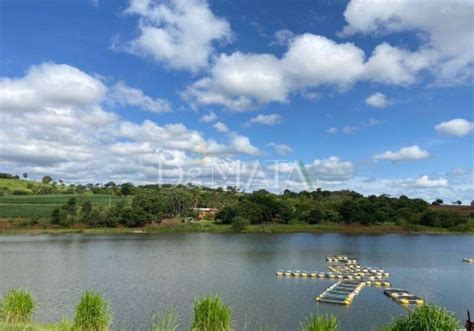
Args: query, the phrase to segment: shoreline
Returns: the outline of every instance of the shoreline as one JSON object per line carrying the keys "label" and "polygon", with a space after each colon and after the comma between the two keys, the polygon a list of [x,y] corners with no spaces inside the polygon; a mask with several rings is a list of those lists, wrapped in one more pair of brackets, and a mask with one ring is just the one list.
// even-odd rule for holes
{"label": "shoreline", "polygon": [[461,232],[457,231],[449,231],[438,228],[422,227],[410,230],[404,227],[396,225],[372,225],[368,226],[360,225],[322,224],[318,225],[298,224],[279,224],[251,225],[243,232],[234,232],[229,225],[216,224],[212,223],[185,223],[187,224],[163,225],[150,225],[143,227],[134,228],[120,227],[113,228],[101,227],[97,228],[79,227],[60,228],[54,227],[22,227],[0,228],[0,235],[27,235],[56,234],[146,234],[173,233],[237,233],[241,234],[258,233],[324,233],[363,234],[403,234],[407,235],[420,234],[457,235],[474,235],[474,231]]}

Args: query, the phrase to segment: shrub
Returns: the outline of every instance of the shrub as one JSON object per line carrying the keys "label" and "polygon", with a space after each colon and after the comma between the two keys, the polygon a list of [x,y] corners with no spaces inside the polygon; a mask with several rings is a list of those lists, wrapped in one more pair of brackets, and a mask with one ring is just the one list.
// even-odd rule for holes
{"label": "shrub", "polygon": [[51,212],[51,217],[50,219],[52,224],[58,224],[66,227],[71,225],[74,221],[73,213],[75,212],[75,208],[76,200],[75,198],[72,198],[68,200],[67,204],[63,205],[62,207],[53,209]]}
{"label": "shrub", "polygon": [[215,219],[220,221],[224,224],[231,224],[233,219],[237,216],[238,212],[236,208],[231,206],[225,206],[215,215]]}
{"label": "shrub", "polygon": [[29,221],[29,225],[32,226],[33,226],[38,224],[40,219],[39,216],[35,216],[37,215],[30,217]]}
{"label": "shrub", "polygon": [[24,190],[14,190],[13,193],[13,195],[27,195],[30,193]]}
{"label": "shrub", "polygon": [[32,295],[29,291],[22,289],[12,289],[4,295],[2,302],[0,306],[0,319],[8,324],[12,324],[25,323],[30,322],[36,305],[34,299]]}
{"label": "shrub", "polygon": [[325,316],[315,315],[311,314],[305,321],[300,324],[300,331],[334,331],[338,330],[337,319],[333,316]]}
{"label": "shrub", "polygon": [[76,308],[74,322],[74,327],[83,331],[99,331],[108,330],[111,319],[107,302],[97,293],[93,291],[86,292],[82,295],[79,303]]}
{"label": "shrub", "polygon": [[241,232],[245,230],[248,226],[250,223],[250,221],[243,217],[237,216],[233,218],[231,225],[232,229],[237,232]]}
{"label": "shrub", "polygon": [[307,217],[306,222],[310,224],[317,224],[321,222],[324,218],[324,216],[323,212],[319,209],[314,208],[312,209],[311,209]]}
{"label": "shrub", "polygon": [[149,215],[140,208],[130,208],[128,207],[123,209],[122,214],[122,219],[126,226],[129,227],[140,227],[145,225],[149,220]]}
{"label": "shrub", "polygon": [[230,330],[231,318],[231,312],[230,308],[224,305],[220,297],[216,296],[212,297],[210,295],[194,302],[194,318],[192,326],[192,331],[226,331]]}
{"label": "shrub", "polygon": [[173,309],[168,311],[168,312],[162,315],[155,315],[153,318],[152,324],[150,330],[151,331],[175,331],[178,329],[179,325],[177,316]]}
{"label": "shrub", "polygon": [[74,197],[73,197],[69,199],[63,207],[69,214],[75,214],[77,205],[77,199]]}
{"label": "shrub", "polygon": [[452,313],[447,311],[443,308],[427,304],[416,308],[406,316],[401,317],[397,319],[389,326],[384,329],[386,331],[401,331],[412,330],[421,331],[444,330],[456,330],[458,327],[458,322]]}

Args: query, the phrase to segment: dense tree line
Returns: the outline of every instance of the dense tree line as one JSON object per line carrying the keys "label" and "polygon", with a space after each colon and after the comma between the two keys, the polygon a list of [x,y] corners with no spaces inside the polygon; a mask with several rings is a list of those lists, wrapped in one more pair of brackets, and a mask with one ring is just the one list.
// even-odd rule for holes
{"label": "dense tree line", "polygon": [[[408,228],[420,225],[464,231],[467,227],[467,218],[455,212],[434,210],[428,203],[421,199],[411,199],[405,196],[397,198],[386,195],[377,196],[373,195],[366,197],[354,191],[327,191],[319,189],[312,192],[303,191],[298,193],[286,190],[281,194],[274,194],[264,190],[247,193],[240,192],[234,187],[213,189],[191,185],[184,186],[158,185],[133,186],[129,183],[126,194],[133,197],[110,208],[93,206],[89,201],[79,206],[72,197],[67,204],[54,210],[51,219],[53,223],[67,226],[75,222],[83,223],[89,226],[108,226],[112,227],[120,225],[131,227],[143,226],[152,222],[158,222],[164,218],[184,217],[195,217],[193,207],[213,207],[219,210],[215,218],[217,223],[230,224],[237,230],[245,228],[246,224],[285,223],[299,223],[318,224],[323,222],[366,225],[383,224],[397,224]],[[123,194],[122,185],[118,194]]]}

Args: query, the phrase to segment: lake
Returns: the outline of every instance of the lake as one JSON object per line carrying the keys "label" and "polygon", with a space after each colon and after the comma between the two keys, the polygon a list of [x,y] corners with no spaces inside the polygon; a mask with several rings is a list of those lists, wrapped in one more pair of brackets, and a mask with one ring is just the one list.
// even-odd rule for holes
{"label": "lake", "polygon": [[114,330],[144,330],[148,328],[152,315],[173,307],[180,317],[181,329],[189,329],[194,298],[208,294],[219,294],[232,309],[234,328],[252,330],[264,326],[271,330],[296,330],[300,322],[311,313],[335,314],[344,330],[373,330],[407,311],[383,294],[383,289],[370,287],[364,289],[349,307],[315,303],[315,297],[334,282],[329,280],[282,278],[274,274],[279,269],[327,270],[326,256],[339,254],[354,257],[364,266],[378,266],[391,273],[391,281],[394,287],[406,288],[430,302],[438,304],[456,313],[459,320],[466,320],[466,309],[474,310],[474,264],[463,263],[461,258],[474,256],[474,235],[357,235],[335,234],[229,234],[188,233],[184,234],[71,235],[0,235],[0,296],[10,288],[23,287],[29,288],[37,298],[39,306],[34,319],[41,322],[54,322],[65,316],[71,316],[82,291],[92,289],[99,291],[110,302]]}

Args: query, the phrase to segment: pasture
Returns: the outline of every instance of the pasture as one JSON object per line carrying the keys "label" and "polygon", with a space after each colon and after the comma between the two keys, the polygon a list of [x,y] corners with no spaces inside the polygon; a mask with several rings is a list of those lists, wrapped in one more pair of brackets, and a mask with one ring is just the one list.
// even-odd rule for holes
{"label": "pasture", "polygon": [[67,202],[70,198],[75,197],[79,205],[86,201],[90,201],[93,205],[106,207],[114,205],[125,198],[120,196],[106,195],[101,195],[85,194],[81,195],[77,194],[53,194],[51,195],[18,195],[0,196],[0,218],[24,218],[37,217],[42,218],[49,217],[53,209],[61,206]]}

